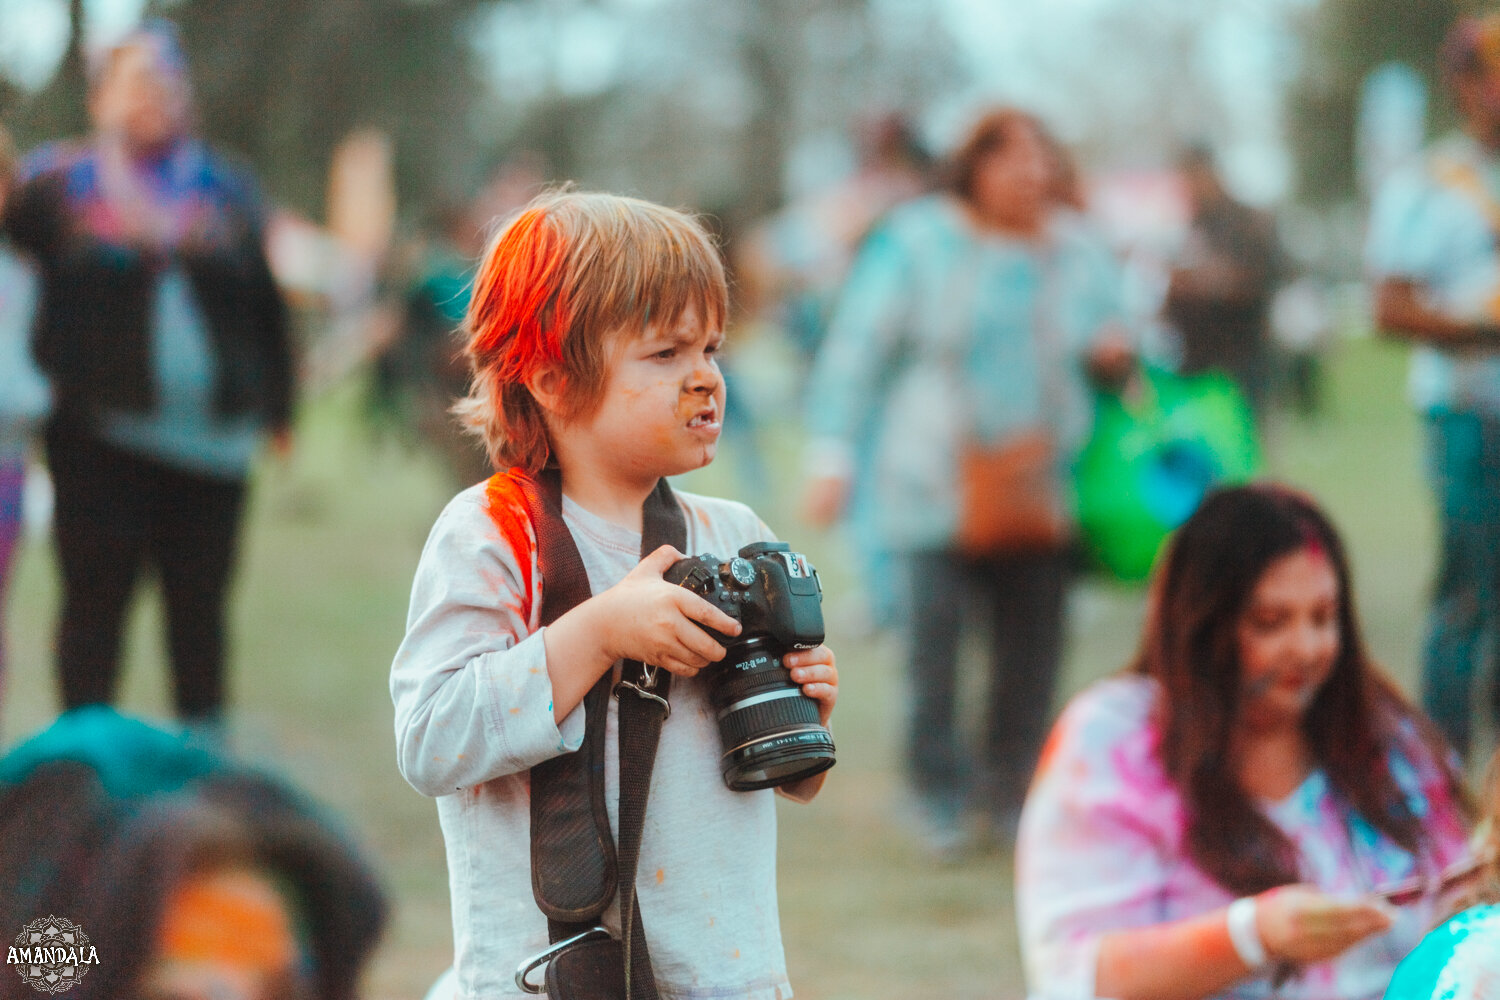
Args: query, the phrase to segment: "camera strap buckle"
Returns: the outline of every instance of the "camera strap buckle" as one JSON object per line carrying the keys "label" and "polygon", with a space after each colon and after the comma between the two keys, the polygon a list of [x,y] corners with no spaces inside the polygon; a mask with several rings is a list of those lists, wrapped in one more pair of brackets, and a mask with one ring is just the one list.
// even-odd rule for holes
{"label": "camera strap buckle", "polygon": [[616,699],[620,698],[622,688],[629,689],[639,697],[657,703],[662,707],[664,719],[670,716],[671,707],[670,703],[652,690],[655,686],[654,674],[648,677],[643,677],[641,684],[626,680],[621,680],[614,686],[613,693]]}
{"label": "camera strap buckle", "polygon": [[532,972],[546,965],[564,951],[575,946],[589,941],[612,937],[604,926],[596,926],[551,945],[545,950],[522,961],[515,973],[514,980],[519,988],[527,994],[538,995],[546,991],[545,985],[533,982],[529,977]]}

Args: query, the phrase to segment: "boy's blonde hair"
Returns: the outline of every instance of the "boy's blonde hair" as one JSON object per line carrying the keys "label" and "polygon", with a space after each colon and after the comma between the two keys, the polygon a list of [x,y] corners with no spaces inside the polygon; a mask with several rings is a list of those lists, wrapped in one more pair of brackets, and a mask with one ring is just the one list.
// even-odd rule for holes
{"label": "boy's blonde hair", "polygon": [[691,216],[647,201],[609,194],[554,191],[539,196],[490,240],[476,275],[465,323],[472,378],[470,393],[453,408],[467,429],[481,437],[497,470],[517,466],[533,474],[545,465],[551,450],[542,411],[527,387],[528,380],[548,366],[558,366],[563,378],[564,421],[588,416],[601,403],[610,351],[619,335],[641,335],[649,326],[673,326],[690,307],[709,330],[722,327],[727,311],[727,284],[721,259],[707,231]]}

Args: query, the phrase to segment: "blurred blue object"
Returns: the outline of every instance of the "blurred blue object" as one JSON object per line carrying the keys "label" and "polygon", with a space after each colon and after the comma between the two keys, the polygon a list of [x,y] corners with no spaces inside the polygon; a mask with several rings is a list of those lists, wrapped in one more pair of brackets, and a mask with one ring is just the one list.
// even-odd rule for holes
{"label": "blurred blue object", "polygon": [[81,762],[95,773],[106,792],[114,798],[124,799],[176,791],[195,780],[223,771],[230,766],[226,758],[189,730],[168,730],[122,714],[105,705],[90,705],[65,712],[50,727],[13,748],[0,761],[0,785],[22,784],[39,766],[65,760]]}

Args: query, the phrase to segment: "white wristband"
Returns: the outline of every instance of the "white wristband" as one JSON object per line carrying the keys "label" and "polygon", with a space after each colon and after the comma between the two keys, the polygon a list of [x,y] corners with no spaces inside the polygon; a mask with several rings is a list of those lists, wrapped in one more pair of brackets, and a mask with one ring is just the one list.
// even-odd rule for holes
{"label": "white wristband", "polygon": [[1251,971],[1259,971],[1269,964],[1270,959],[1256,924],[1256,897],[1241,897],[1228,906],[1226,917],[1228,935],[1237,954]]}

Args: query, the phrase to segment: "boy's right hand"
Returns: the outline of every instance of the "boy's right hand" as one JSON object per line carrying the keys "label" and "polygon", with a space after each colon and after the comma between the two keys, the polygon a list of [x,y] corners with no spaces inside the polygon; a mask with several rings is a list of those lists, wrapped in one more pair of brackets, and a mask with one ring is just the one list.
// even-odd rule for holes
{"label": "boy's right hand", "polygon": [[685,556],[671,545],[663,545],[645,557],[622,581],[597,596],[601,640],[611,661],[622,659],[633,659],[690,678],[706,666],[725,657],[726,649],[700,628],[701,624],[729,637],[741,633],[740,623],[712,604],[683,587],[662,580],[665,571]]}

